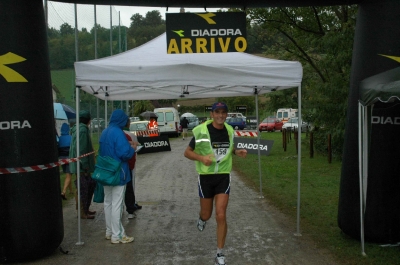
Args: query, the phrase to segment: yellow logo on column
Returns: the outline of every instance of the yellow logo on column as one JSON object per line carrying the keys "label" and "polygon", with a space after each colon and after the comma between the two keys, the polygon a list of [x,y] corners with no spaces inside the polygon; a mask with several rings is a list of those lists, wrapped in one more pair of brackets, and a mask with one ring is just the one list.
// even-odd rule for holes
{"label": "yellow logo on column", "polygon": [[0,56],[0,75],[1,75],[5,78],[7,82],[28,82],[23,76],[14,70],[7,66],[5,65],[12,64],[13,64],[25,61],[26,59],[18,55],[11,52],[7,52],[9,53]]}
{"label": "yellow logo on column", "polygon": [[400,57],[396,56],[391,56],[382,54],[378,54],[380,55],[396,61],[400,63]]}

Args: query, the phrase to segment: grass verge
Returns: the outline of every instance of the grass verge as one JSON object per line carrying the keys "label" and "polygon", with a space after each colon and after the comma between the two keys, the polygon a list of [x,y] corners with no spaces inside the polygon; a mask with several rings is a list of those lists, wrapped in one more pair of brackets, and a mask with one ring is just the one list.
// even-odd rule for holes
{"label": "grass verge", "polygon": [[[303,132],[302,137],[301,179],[300,222],[301,234],[312,237],[318,248],[328,250],[337,260],[338,264],[383,264],[400,264],[398,247],[388,247],[384,248],[376,244],[365,244],[366,257],[361,255],[361,242],[353,239],[342,233],[337,224],[337,219],[341,165],[341,161],[333,161],[329,164],[326,156],[315,154],[313,159],[309,155],[309,147],[307,135]],[[283,149],[281,132],[274,133],[261,133],[261,139],[275,140],[269,156],[261,156],[261,187],[265,198],[289,218],[293,224],[293,231],[296,232],[297,204],[297,189],[298,185],[297,170],[297,155],[294,139],[288,143],[286,153]],[[249,154],[245,160],[234,156],[233,161],[234,169],[259,192],[260,188],[260,176],[258,166],[258,156]],[[249,166],[251,164],[256,166]]]}

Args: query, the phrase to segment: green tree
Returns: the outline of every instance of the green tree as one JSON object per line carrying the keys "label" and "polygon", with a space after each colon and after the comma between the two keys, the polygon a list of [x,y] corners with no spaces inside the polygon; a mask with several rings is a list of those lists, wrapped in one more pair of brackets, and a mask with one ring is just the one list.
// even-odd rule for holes
{"label": "green tree", "polygon": [[159,11],[158,10],[155,10],[147,12],[144,21],[144,25],[152,27],[157,27],[157,26],[165,24],[165,21],[163,20],[161,15]]}
{"label": "green tree", "polygon": [[137,13],[131,16],[131,27],[129,28],[127,33],[128,37],[128,49],[130,49],[141,45],[151,40],[165,32],[165,22],[162,18],[158,10],[154,10],[146,13],[146,16],[144,17]]}
{"label": "green tree", "polygon": [[233,97],[221,98],[217,98],[217,101],[226,103],[228,106],[229,112],[238,112],[240,111],[236,111],[236,106],[246,106],[246,113],[242,113],[245,115],[254,115],[256,111],[255,104],[255,97],[253,96],[247,96],[245,97]]}
{"label": "green tree", "polygon": [[[303,66],[302,101],[302,112],[316,126],[324,129],[317,132],[315,136],[317,149],[324,150],[326,146],[326,134],[332,134],[334,154],[341,158],[343,144],[351,61],[357,6],[344,5],[328,7],[274,8],[264,8],[248,10],[248,16],[252,24],[263,28],[266,34],[261,34],[262,37],[268,36],[270,44],[264,47],[264,53],[279,59],[300,61]],[[294,97],[286,97],[288,106],[292,104]],[[274,100],[272,93],[269,99]]]}
{"label": "green tree", "polygon": [[133,102],[134,106],[133,115],[130,116],[140,116],[141,113],[147,111],[152,111],[154,110],[154,106],[149,102],[151,101],[145,100],[141,100],[139,101],[135,101]]}
{"label": "green tree", "polygon": [[60,32],[61,36],[73,35],[74,33],[74,28],[72,28],[72,26],[67,23],[63,23],[60,27]]}

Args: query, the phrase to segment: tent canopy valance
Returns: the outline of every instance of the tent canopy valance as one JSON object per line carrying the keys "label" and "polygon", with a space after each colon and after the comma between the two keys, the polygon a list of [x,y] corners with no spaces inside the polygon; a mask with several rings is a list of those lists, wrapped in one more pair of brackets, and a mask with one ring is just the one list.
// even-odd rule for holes
{"label": "tent canopy valance", "polygon": [[75,62],[76,84],[81,89],[102,99],[113,100],[140,100],[157,99],[198,98],[243,96],[253,96],[256,87],[258,95],[282,89],[300,86],[302,78],[302,67],[300,63],[295,61],[284,61],[265,58],[244,53],[202,53],[180,54],[167,54],[166,39],[165,33],[139,47],[110,57],[89,61]]}

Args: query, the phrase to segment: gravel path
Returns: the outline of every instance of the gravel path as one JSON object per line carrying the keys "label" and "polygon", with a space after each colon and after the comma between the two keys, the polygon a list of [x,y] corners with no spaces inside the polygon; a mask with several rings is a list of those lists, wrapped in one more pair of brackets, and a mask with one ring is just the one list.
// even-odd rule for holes
{"label": "gravel path", "polygon": [[[200,265],[213,264],[216,248],[216,223],[213,215],[203,232],[199,232],[195,225],[199,209],[199,202],[197,188],[197,178],[193,162],[184,157],[183,153],[188,143],[189,139],[173,138],[170,141],[172,151],[138,155],[137,161],[136,196],[143,209],[136,212],[137,218],[128,220],[125,211],[123,220],[127,235],[136,237],[133,243],[115,245],[104,239],[105,231],[103,204],[93,203],[92,210],[97,210],[96,220],[81,220],[81,241],[85,243],[78,246],[78,224],[74,201],[70,199],[64,210],[64,240],[61,245],[63,251],[69,251],[66,255],[57,250],[51,255],[42,259],[21,264],[87,264],[133,264],[137,265],[180,264]],[[266,199],[260,199],[258,192],[247,186],[236,173],[232,171],[232,181],[231,194],[228,209],[228,232],[225,248],[226,261],[228,265],[299,264],[315,265],[328,264],[337,264],[327,252],[316,248],[312,242],[304,237],[294,235],[296,227],[288,222],[285,217],[267,203]]]}

